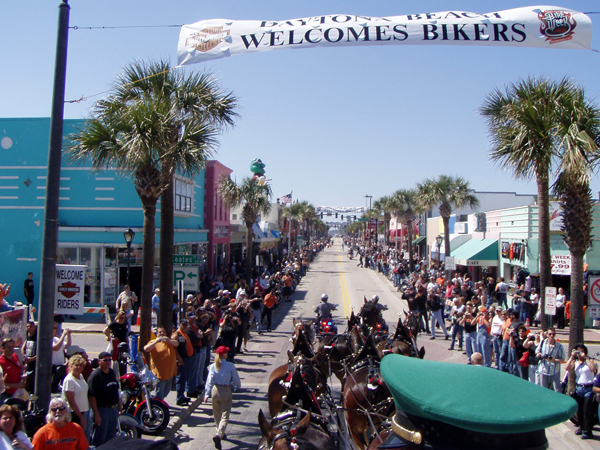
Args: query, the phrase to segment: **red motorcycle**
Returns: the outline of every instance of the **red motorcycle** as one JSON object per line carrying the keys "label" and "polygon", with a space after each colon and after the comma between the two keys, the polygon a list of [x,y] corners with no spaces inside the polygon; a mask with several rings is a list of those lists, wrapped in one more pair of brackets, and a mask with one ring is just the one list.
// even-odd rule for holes
{"label": "red motorcycle", "polygon": [[[167,403],[162,400],[152,397],[150,393],[156,386],[157,379],[145,364],[141,371],[137,372],[131,372],[124,375],[120,376],[121,398],[124,414],[130,414],[141,422],[141,432],[145,434],[156,436],[161,434],[167,427],[170,419],[170,411]],[[133,366],[138,366],[134,363],[128,363]]]}

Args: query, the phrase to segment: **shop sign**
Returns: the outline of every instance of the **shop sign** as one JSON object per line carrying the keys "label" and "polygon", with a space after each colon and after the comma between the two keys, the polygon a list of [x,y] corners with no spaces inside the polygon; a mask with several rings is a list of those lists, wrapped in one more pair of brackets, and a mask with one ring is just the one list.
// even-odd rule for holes
{"label": "shop sign", "polygon": [[589,302],[590,306],[595,305],[600,306],[600,276],[590,276],[589,285],[590,286],[589,291]]}
{"label": "shop sign", "polygon": [[445,270],[452,270],[450,271],[456,270],[455,258],[453,257],[447,256],[445,259]]}
{"label": "shop sign", "polygon": [[545,287],[545,314],[548,315],[552,315],[552,316],[556,315],[556,301],[557,291],[556,287]]}
{"label": "shop sign", "polygon": [[55,271],[54,314],[84,315],[84,302],[85,272],[86,266],[82,265],[63,265],[57,264]]}
{"label": "shop sign", "polygon": [[202,260],[200,255],[173,255],[173,264],[183,265],[184,264],[201,264]]}
{"label": "shop sign", "polygon": [[198,274],[198,267],[183,267],[173,267],[173,288],[175,289],[179,281],[183,281],[184,285],[183,286],[184,291],[196,291],[199,289]]}
{"label": "shop sign", "polygon": [[571,255],[551,255],[551,269],[552,275],[571,275]]}

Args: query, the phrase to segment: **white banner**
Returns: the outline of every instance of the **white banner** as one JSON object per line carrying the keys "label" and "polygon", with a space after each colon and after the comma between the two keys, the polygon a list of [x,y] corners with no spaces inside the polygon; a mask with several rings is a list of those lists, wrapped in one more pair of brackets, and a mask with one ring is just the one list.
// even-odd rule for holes
{"label": "white banner", "polygon": [[571,254],[562,255],[558,255],[552,254],[551,257],[551,271],[552,275],[571,275]]}
{"label": "white banner", "polygon": [[85,277],[85,270],[86,266],[82,265],[62,265],[56,264],[55,279],[54,314],[84,315],[84,299]]}
{"label": "white banner", "polygon": [[590,49],[592,24],[587,15],[570,9],[547,6],[533,6],[483,14],[461,11],[452,11],[383,17],[377,17],[337,14],[279,21],[211,19],[183,26],[180,33],[178,48],[178,61],[180,65],[187,65],[224,57],[255,52],[291,48],[329,47],[364,45],[428,45],[432,44],[449,45],[470,45],[581,49]]}

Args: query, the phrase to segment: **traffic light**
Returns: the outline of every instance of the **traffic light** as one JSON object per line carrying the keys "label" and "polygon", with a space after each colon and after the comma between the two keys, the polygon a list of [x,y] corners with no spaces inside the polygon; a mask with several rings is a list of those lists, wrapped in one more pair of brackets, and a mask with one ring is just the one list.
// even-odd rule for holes
{"label": "traffic light", "polygon": [[335,213],[335,217],[338,218],[338,213]]}
{"label": "traffic light", "polygon": [[341,220],[345,219],[344,218],[343,214],[342,216],[341,214]]}
{"label": "traffic light", "polygon": [[320,218],[323,219],[323,214],[321,211]]}
{"label": "traffic light", "polygon": [[358,220],[357,219],[356,215],[354,215],[353,218],[354,221]]}

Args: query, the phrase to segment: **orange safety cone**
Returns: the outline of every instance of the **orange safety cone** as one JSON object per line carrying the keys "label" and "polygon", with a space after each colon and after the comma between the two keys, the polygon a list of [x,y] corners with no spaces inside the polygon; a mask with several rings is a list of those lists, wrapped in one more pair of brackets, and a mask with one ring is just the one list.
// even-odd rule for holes
{"label": "orange safety cone", "polygon": [[528,317],[526,320],[525,327],[526,325],[526,330],[527,330],[526,334],[529,334],[530,332],[530,322]]}
{"label": "orange safety cone", "polygon": [[136,322],[136,325],[139,326],[141,325],[141,314],[139,308],[138,310]]}

